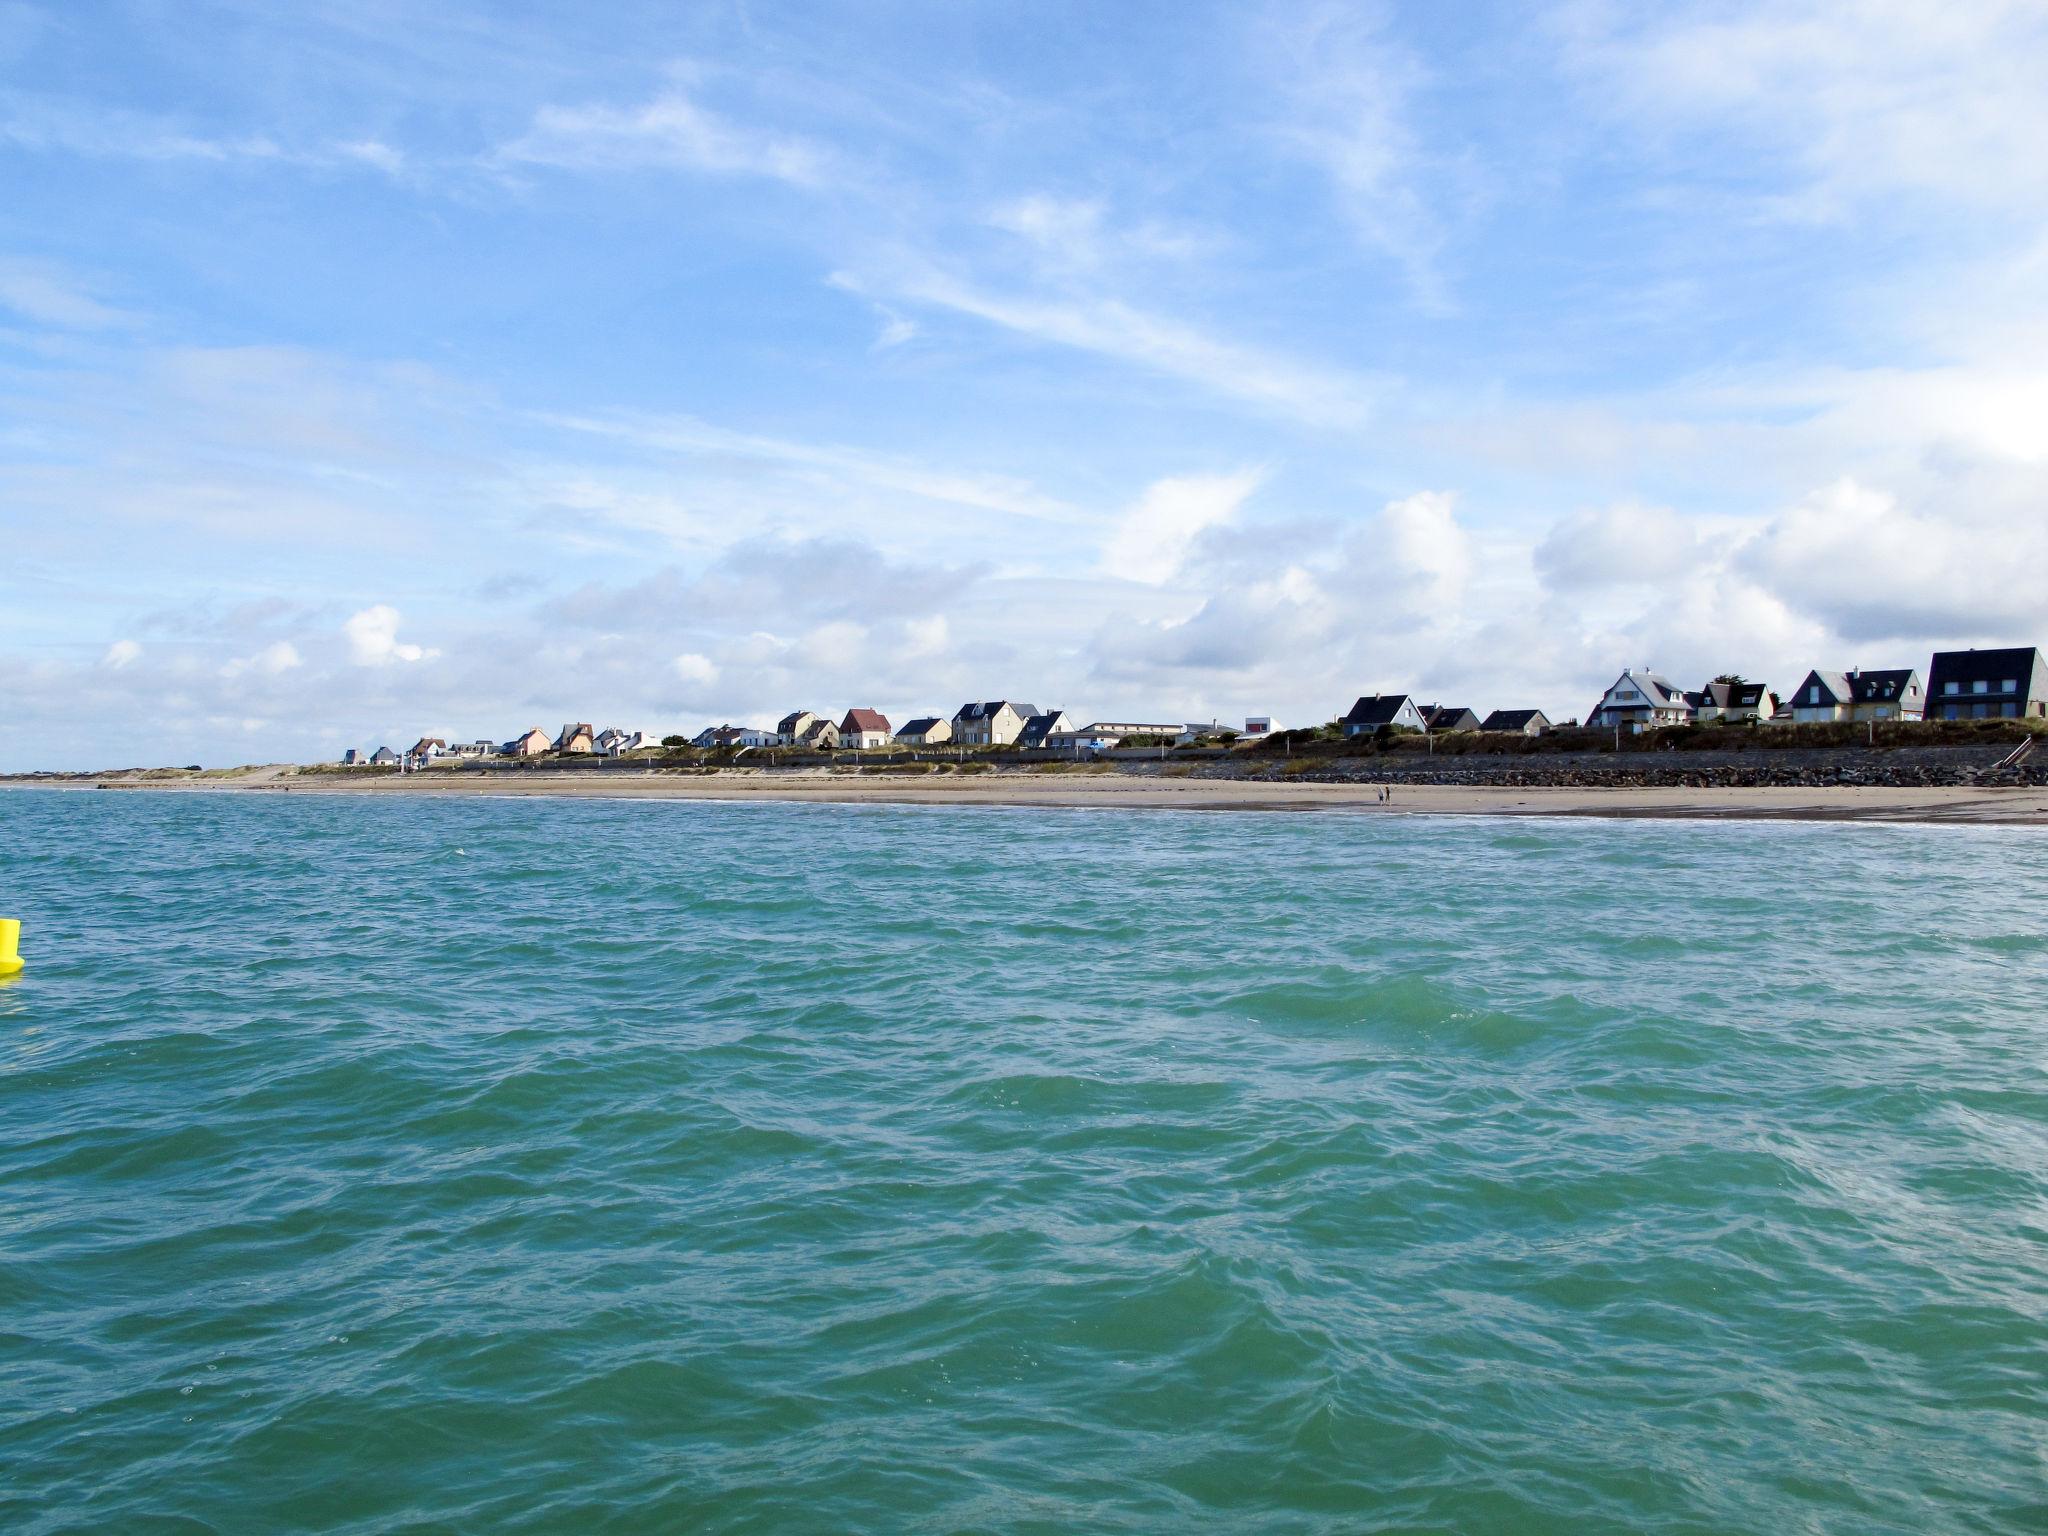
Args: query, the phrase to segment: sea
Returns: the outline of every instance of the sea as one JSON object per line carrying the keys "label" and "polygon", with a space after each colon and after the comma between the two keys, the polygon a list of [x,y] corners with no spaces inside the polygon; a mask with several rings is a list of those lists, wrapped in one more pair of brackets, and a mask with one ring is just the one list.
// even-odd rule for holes
{"label": "sea", "polygon": [[2035,829],[1838,824],[29,791],[0,793],[0,915],[22,918],[24,971],[0,990],[0,1529],[10,1533],[873,1532],[2037,1533],[2048,1529],[2048,839]]}

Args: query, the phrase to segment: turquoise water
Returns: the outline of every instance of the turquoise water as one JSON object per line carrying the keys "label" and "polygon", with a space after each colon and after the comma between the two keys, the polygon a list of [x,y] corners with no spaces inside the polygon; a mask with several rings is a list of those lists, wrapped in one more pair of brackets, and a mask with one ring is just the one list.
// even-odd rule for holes
{"label": "turquoise water", "polygon": [[2048,1530],[2048,837],[1991,829],[240,797],[0,793],[0,914],[23,916],[29,971],[0,994],[0,1524],[9,1532],[1179,1532],[1991,1532]]}

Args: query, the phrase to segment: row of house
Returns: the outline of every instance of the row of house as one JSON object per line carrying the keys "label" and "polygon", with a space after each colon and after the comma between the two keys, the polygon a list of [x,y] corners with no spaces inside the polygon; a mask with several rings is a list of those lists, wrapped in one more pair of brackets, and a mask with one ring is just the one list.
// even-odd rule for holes
{"label": "row of house", "polygon": [[[1625,668],[1587,715],[1588,726],[1639,732],[1664,726],[1713,723],[1799,724],[1847,721],[2048,717],[2048,663],[2036,647],[1935,652],[1924,683],[1917,668],[1810,672],[1785,698],[1766,685],[1726,674],[1694,690],[1684,690],[1652,669]],[[1422,703],[1405,693],[1362,695],[1340,722],[1346,735],[1369,735],[1385,729],[1430,733],[1471,730],[1539,735],[1555,726],[1540,709],[1496,710],[1483,719],[1467,707]]]}
{"label": "row of house", "polygon": [[[1588,726],[1638,732],[1662,726],[1717,722],[1768,724],[1858,721],[2048,717],[2048,662],[2037,647],[1935,652],[1924,680],[1916,668],[1809,672],[1789,696],[1731,674],[1686,691],[1652,669],[1625,668],[1587,715]],[[1001,746],[1092,753],[1138,742],[1185,743],[1217,738],[1256,741],[1274,731],[1270,716],[1248,717],[1241,729],[1212,722],[1101,720],[1079,723],[1067,713],[1020,700],[971,700],[949,715],[919,715],[896,727],[878,710],[856,706],[839,718],[800,708],[782,717],[772,730],[728,724],[708,727],[691,740],[699,749],[790,748],[815,750]],[[537,726],[504,743],[423,737],[408,750],[347,751],[342,763],[421,769],[443,759],[561,755],[620,756],[663,746],[663,739],[646,732],[569,722],[552,736]],[[1407,693],[1360,696],[1339,724],[1349,737],[1394,730],[1430,733],[1477,731],[1539,735],[1556,727],[1540,708],[1497,709],[1483,717],[1469,707],[1420,702]]]}
{"label": "row of house", "polygon": [[1075,721],[1064,709],[1043,710],[1033,703],[1003,699],[970,701],[950,715],[919,715],[893,728],[887,716],[868,708],[852,708],[838,721],[811,710],[796,710],[782,717],[772,730],[728,724],[708,727],[692,739],[692,745],[708,749],[791,747],[815,750],[852,749],[1013,746],[1018,748],[1088,751],[1108,750],[1131,738],[1160,738],[1179,743],[1223,734],[1255,739],[1272,731],[1271,717],[1249,717],[1241,730],[1214,722]]}
{"label": "row of house", "polygon": [[1654,670],[1625,669],[1588,716],[1589,725],[1640,730],[1666,725],[1736,721],[1801,724],[1852,721],[2048,718],[2048,664],[2036,647],[1935,652],[1924,682],[1917,668],[1811,670],[1784,699],[1763,684],[1725,676],[1696,691],[1682,691]]}

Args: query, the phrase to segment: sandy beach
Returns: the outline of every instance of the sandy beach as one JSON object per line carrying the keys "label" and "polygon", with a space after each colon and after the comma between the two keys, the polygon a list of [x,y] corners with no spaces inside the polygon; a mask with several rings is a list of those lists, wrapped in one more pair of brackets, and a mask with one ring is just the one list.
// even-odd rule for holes
{"label": "sandy beach", "polygon": [[1494,815],[1703,819],[1828,820],[2001,825],[2048,825],[2048,787],[1886,787],[1564,788],[1400,785],[1386,804],[1366,783],[1314,783],[1118,774],[1055,775],[1019,771],[929,778],[866,776],[806,770],[705,775],[609,772],[479,774],[429,771],[402,777],[299,773],[273,766],[231,778],[155,779],[115,775],[64,781],[59,787],[187,792],[390,796],[546,796],[632,800],[715,800],[801,803],[1117,809],[1340,811],[1386,815]]}

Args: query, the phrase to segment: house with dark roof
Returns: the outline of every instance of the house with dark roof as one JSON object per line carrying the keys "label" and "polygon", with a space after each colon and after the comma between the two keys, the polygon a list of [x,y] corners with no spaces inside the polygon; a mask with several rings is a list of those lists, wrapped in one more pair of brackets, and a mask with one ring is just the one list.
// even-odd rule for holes
{"label": "house with dark roof", "polygon": [[1042,712],[1035,705],[1004,700],[970,702],[957,711],[951,722],[953,740],[964,745],[1007,745],[1016,742],[1026,721]]}
{"label": "house with dark roof", "polygon": [[401,763],[400,755],[387,746],[381,746],[368,758],[371,766],[397,766]]}
{"label": "house with dark roof", "polygon": [[1372,695],[1359,697],[1341,722],[1345,735],[1351,737],[1373,734],[1383,727],[1421,732],[1428,727],[1412,697],[1405,695]]}
{"label": "house with dark roof", "polygon": [[1536,736],[1551,728],[1552,723],[1541,709],[1518,709],[1514,710],[1495,710],[1487,716],[1480,728],[1486,732],[1515,733]]}
{"label": "house with dark roof", "polygon": [[839,727],[831,719],[812,716],[794,735],[787,743],[804,749],[824,751],[838,748],[842,742]]}
{"label": "house with dark roof", "polygon": [[538,757],[551,749],[551,740],[541,728],[536,726],[505,744],[502,750],[504,755],[521,758]]}
{"label": "house with dark roof", "polygon": [[1425,722],[1426,728],[1433,733],[1457,731],[1477,731],[1481,729],[1480,718],[1469,708],[1429,704],[1417,706]]}
{"label": "house with dark roof", "polygon": [[1605,693],[1588,718],[1589,726],[1605,729],[1620,727],[1636,732],[1657,727],[1690,723],[1694,709],[1686,694],[1654,671],[1627,668]]}
{"label": "house with dark roof", "polygon": [[850,708],[837,727],[840,746],[857,749],[870,749],[888,747],[893,740],[890,724],[886,717],[877,711],[865,708]]}
{"label": "house with dark roof", "polygon": [[350,748],[345,751],[341,759],[342,766],[361,766],[367,764],[367,757],[363,750],[358,748]]}
{"label": "house with dark roof", "polygon": [[1717,680],[1686,696],[1692,706],[1696,723],[1731,722],[1759,722],[1771,720],[1782,706],[1776,695],[1765,684]]}
{"label": "house with dark roof", "polygon": [[1778,719],[1801,723],[1895,719],[1920,720],[1927,702],[1919,672],[1911,668],[1868,671],[1833,672],[1818,670],[1810,671],[1781,708]]}
{"label": "house with dark roof", "polygon": [[939,745],[950,741],[952,736],[951,722],[947,718],[926,716],[910,720],[896,731],[895,738],[899,744],[915,747]]}
{"label": "house with dark roof", "polygon": [[588,723],[565,723],[553,744],[553,750],[560,753],[588,754],[596,751],[593,727]]}
{"label": "house with dark roof", "polygon": [[2042,718],[2048,715],[2048,665],[2037,647],[1939,652],[1932,656],[1927,687],[1928,717],[1938,719],[2011,718]]}
{"label": "house with dark roof", "polygon": [[1049,745],[1054,733],[1071,731],[1074,723],[1063,710],[1056,709],[1049,712],[1033,714],[1024,722],[1015,743],[1019,748],[1042,749]]}

